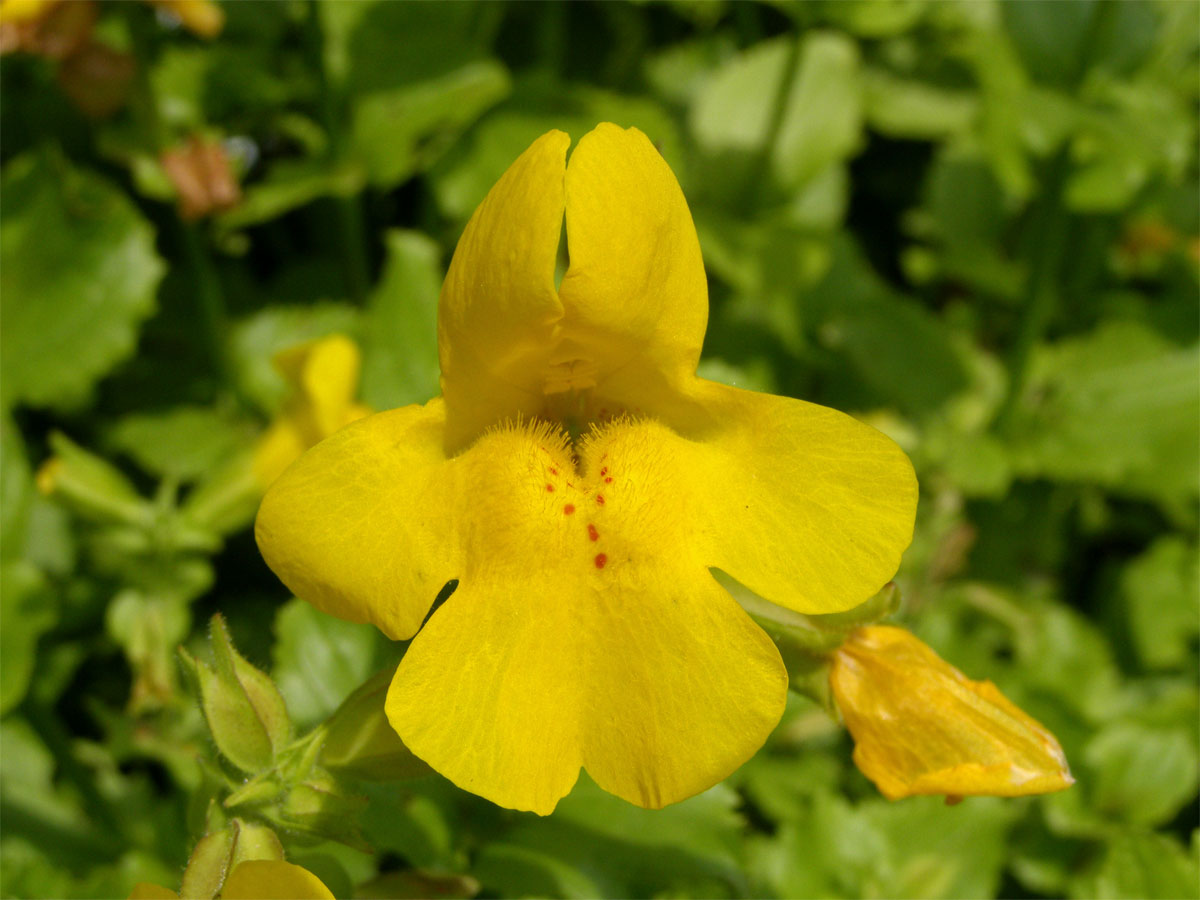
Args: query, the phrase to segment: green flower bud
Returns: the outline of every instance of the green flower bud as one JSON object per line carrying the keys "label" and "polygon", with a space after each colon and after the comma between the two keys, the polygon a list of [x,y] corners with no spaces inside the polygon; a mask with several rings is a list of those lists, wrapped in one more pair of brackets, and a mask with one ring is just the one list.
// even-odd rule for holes
{"label": "green flower bud", "polygon": [[50,434],[50,444],[53,454],[39,469],[36,475],[36,485],[43,495],[58,499],[81,516],[100,523],[118,523],[143,526],[152,516],[152,508],[138,493],[130,481],[116,468],[100,457],[84,449],[59,432]]}
{"label": "green flower bud", "polygon": [[203,709],[214,741],[223,755],[236,766],[246,772],[259,772],[271,766],[277,752],[287,745],[291,737],[291,726],[283,699],[269,677],[245,661],[237,652],[222,618],[218,615],[213,618],[211,636],[215,665],[213,669],[180,650],[185,662],[193,673],[198,685]]}

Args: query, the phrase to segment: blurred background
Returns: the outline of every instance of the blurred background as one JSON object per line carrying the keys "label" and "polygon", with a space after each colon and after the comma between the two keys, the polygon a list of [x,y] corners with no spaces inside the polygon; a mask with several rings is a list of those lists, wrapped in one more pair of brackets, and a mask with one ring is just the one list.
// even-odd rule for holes
{"label": "blurred background", "polygon": [[891,897],[1181,897],[1198,895],[1198,447],[1200,443],[1200,198],[1197,168],[1200,5],[1194,2],[750,2],[578,3],[6,2],[0,7],[2,172],[0,235],[0,404],[3,408],[0,891],[6,897],[125,897],[136,880],[176,887],[214,791],[213,745],[174,654],[181,642],[206,659],[207,620],[221,610],[242,654],[277,680],[298,729],[316,724],[401,651],[368,627],[337,622],[290,598],[259,558],[250,532],[265,430],[293,425],[306,397],[270,360],[278,351],[336,333],[362,348],[359,401],[376,410],[426,400],[438,392],[435,322],[438,287],[463,224],[494,181],[531,141],[553,127],[579,138],[601,120],[641,128],[664,153],[692,206],[709,274],[711,309],[702,376],[844,408],[893,436],[913,458],[923,488],[916,537],[897,578],[903,600],[897,618],[973,678],[987,678],[1059,736],[1079,784],[1065,793],[1030,800],[884,801],[850,763],[851,741],[821,707],[797,696],[763,751],[721,786],[659,813],[639,811],[583,781],[549,819],[499,809],[431,775],[401,783],[357,783],[356,833],[301,829],[283,835],[289,858],[316,871],[338,896]]}

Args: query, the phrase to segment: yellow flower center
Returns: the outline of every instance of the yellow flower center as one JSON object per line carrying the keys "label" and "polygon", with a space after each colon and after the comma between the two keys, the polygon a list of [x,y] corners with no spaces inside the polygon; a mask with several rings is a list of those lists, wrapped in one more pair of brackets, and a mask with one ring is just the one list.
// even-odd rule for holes
{"label": "yellow flower center", "polygon": [[[535,558],[569,560],[572,568],[606,578],[625,564],[650,561],[644,530],[682,541],[687,492],[681,489],[679,475],[662,449],[665,427],[659,423],[622,416],[592,424],[588,433],[575,442],[560,425],[542,420],[504,425],[489,432],[469,450],[473,460],[481,456],[495,461],[488,484],[474,490],[475,526],[483,531],[466,539],[495,547],[497,554],[472,559],[472,563],[487,567],[488,572],[468,571],[467,578],[506,573],[530,563],[530,548],[538,549]],[[478,467],[465,461],[461,467],[463,478],[474,479]],[[525,516],[513,517],[514,508],[526,511]]]}

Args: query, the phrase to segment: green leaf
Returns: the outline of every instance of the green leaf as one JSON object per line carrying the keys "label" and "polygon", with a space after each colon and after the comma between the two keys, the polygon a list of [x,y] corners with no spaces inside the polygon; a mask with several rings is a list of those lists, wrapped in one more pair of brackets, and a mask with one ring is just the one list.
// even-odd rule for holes
{"label": "green leaf", "polygon": [[945,87],[926,81],[896,75],[882,68],[870,67],[864,74],[864,102],[867,121],[876,132],[895,138],[927,140],[943,140],[966,132],[978,115],[979,103],[977,96],[969,91]]}
{"label": "green leaf", "polygon": [[373,626],[342,621],[319,611],[299,599],[293,599],[283,606],[277,615],[275,627],[277,638],[273,651],[275,681],[287,702],[287,707],[298,728],[306,728],[331,715],[346,698],[382,665],[391,645]]}
{"label": "green leaf", "polygon": [[253,432],[214,408],[194,406],[179,406],[158,412],[137,413],[119,419],[107,433],[107,441],[114,449],[128,454],[146,471],[159,476],[166,476],[185,481],[193,480],[215,468],[248,442]]}
{"label": "green leaf", "polygon": [[437,307],[442,278],[441,253],[437,244],[419,232],[394,230],[386,233],[387,261],[382,278],[368,299],[365,333],[361,399],[370,407],[381,410],[429,400],[440,392],[437,344]]}
{"label": "green leaf", "polygon": [[353,337],[358,336],[361,320],[359,311],[347,305],[331,303],[302,307],[273,306],[261,310],[237,323],[231,337],[231,352],[239,383],[245,394],[267,411],[277,410],[288,391],[288,386],[272,364],[272,357],[280,351],[310,340],[336,333],[343,333]]}
{"label": "green leaf", "polygon": [[1160,825],[1170,821],[1181,808],[1195,797],[1199,779],[1200,757],[1197,753],[1194,727],[1172,728],[1147,727],[1134,722],[1122,722],[1103,729],[1088,745],[1084,759],[1093,773],[1088,782],[1092,804],[1099,812],[1136,825]]}
{"label": "green leaf", "polygon": [[1140,900],[1144,898],[1200,898],[1200,857],[1195,853],[1189,853],[1170,835],[1131,831],[1114,836],[1106,845],[1099,863],[1093,870],[1082,873],[1073,879],[1069,887],[1069,896],[1077,900]]}
{"label": "green leaf", "polygon": [[357,194],[365,186],[366,174],[361,163],[353,160],[331,164],[323,160],[285,160],[271,162],[263,178],[248,184],[238,205],[217,217],[216,222],[221,231],[230,231],[264,223],[322,197],[343,197]]}
{"label": "green leaf", "polygon": [[665,893],[711,897],[737,895],[743,888],[737,853],[741,819],[734,810],[738,796],[727,787],[718,786],[696,797],[657,811],[640,809],[602,791],[583,773],[571,794],[561,801],[552,819],[522,816],[522,823],[508,830],[502,840],[483,847],[473,872],[487,888],[507,897],[549,894],[567,896],[660,896]]}
{"label": "green leaf", "polygon": [[0,714],[5,714],[24,698],[35,670],[37,644],[40,636],[54,625],[58,618],[55,592],[36,568],[24,561],[4,561],[0,566]]}
{"label": "green leaf", "polygon": [[34,483],[25,452],[21,433],[9,415],[5,412],[0,414],[0,553],[5,559],[18,557],[25,546],[25,539],[34,491]]}
{"label": "green leaf", "polygon": [[1134,646],[1143,663],[1150,668],[1166,668],[1182,666],[1190,659],[1194,660],[1197,637],[1200,633],[1200,609],[1196,601],[1200,593],[1200,558],[1195,547],[1177,536],[1161,538],[1145,553],[1129,564],[1122,574],[1122,587]]}
{"label": "green leaf", "polygon": [[1010,217],[1010,205],[999,182],[985,161],[975,156],[949,150],[937,156],[924,184],[922,206],[907,219],[907,231],[935,247],[937,273],[944,279],[968,285],[985,294],[1013,301],[1018,298],[1025,281],[1023,266],[1004,252],[1006,230]]}
{"label": "green leaf", "polygon": [[882,38],[895,36],[911,30],[922,18],[930,5],[924,0],[826,0],[819,4],[822,18],[849,31],[858,36],[866,38]]}
{"label": "green leaf", "polygon": [[807,293],[803,302],[824,345],[843,354],[860,379],[879,396],[900,406],[902,411],[928,415],[968,386],[967,372],[951,342],[949,330],[921,304],[892,290],[872,269],[862,252],[846,237],[835,242],[833,264],[825,278]]}
{"label": "green leaf", "polygon": [[[829,32],[808,32],[797,47],[793,38],[783,37],[761,42],[721,66],[697,93],[689,114],[689,128],[724,180],[736,187],[746,183],[754,168],[766,162],[776,185],[791,192],[835,163],[854,155],[861,141],[862,91],[857,45],[845,36]],[[766,148],[776,122],[776,93],[787,78],[787,96],[773,144]]]}
{"label": "green leaf", "polygon": [[970,798],[957,807],[947,807],[940,798],[912,798],[894,803],[873,799],[855,807],[830,791],[815,793],[809,810],[785,824],[773,839],[760,838],[752,842],[751,869],[759,873],[774,894],[783,897],[855,897],[874,896],[928,898],[994,897],[1004,860],[1004,838],[1015,812],[1007,803],[989,798]]}
{"label": "green leaf", "polygon": [[1195,464],[1195,450],[1200,441],[1200,347],[1179,348],[1143,325],[1131,322],[1109,322],[1090,334],[1038,348],[1031,363],[1029,382],[1014,417],[1012,454],[1015,464],[1025,475],[1101,483],[1118,493],[1154,497],[1195,494],[1200,488],[1200,473]]}
{"label": "green leaf", "polygon": [[140,323],[154,310],[156,289],[166,267],[155,251],[153,229],[121,191],[96,174],[75,168],[59,153],[45,151],[20,157],[6,165],[2,181],[3,208],[0,226],[0,316],[5,324],[0,335],[0,397],[5,405],[21,402],[39,406],[71,404],[81,400],[97,380],[133,351]]}
{"label": "green leaf", "polygon": [[365,163],[371,182],[377,186],[390,187],[429,167],[457,140],[462,131],[509,92],[511,85],[507,70],[497,61],[488,59],[469,63],[441,76],[365,95],[355,105],[351,132],[354,149]]}

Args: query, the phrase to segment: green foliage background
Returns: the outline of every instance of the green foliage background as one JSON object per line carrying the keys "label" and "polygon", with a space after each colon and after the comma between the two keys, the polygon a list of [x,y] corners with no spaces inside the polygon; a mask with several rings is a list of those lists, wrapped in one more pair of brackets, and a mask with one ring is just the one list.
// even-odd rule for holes
{"label": "green foliage background", "polygon": [[[3,405],[0,894],[16,897],[123,897],[138,879],[175,887],[202,820],[209,738],[172,655],[178,642],[204,657],[204,622],[221,609],[246,657],[275,676],[298,726],[316,724],[398,651],[369,628],[334,621],[289,598],[258,557],[244,517],[200,514],[279,405],[284,387],[268,363],[274,350],[336,330],[355,336],[365,351],[362,399],[380,410],[436,394],[435,306],[440,281],[462,225],[495,179],[534,138],[553,127],[579,137],[601,119],[642,128],[658,145],[681,181],[697,222],[710,277],[711,311],[702,375],[849,409],[894,436],[913,457],[923,487],[916,539],[899,574],[902,622],[974,678],[988,678],[1060,737],[1079,784],[1040,800],[884,801],[850,763],[850,741],[822,709],[798,696],[760,754],[721,786],[658,814],[635,809],[582,782],[549,819],[498,809],[434,777],[357,787],[370,801],[359,822],[374,853],[284,834],[290,857],[319,873],[339,896],[456,896],[1195,897],[1199,889],[1197,451],[1200,440],[1197,130],[1199,4],[1192,2],[973,3],[869,0],[799,3],[227,3],[224,32],[203,42],[143,4],[104,4],[96,38],[136,59],[131,101],[108,120],[88,120],[63,98],[52,61],[17,52],[3,57],[0,390]],[[228,141],[245,191],[238,207],[195,224],[180,221],[158,154],[196,132]],[[32,473],[53,453],[86,473],[85,497],[67,506],[38,495]]]}

